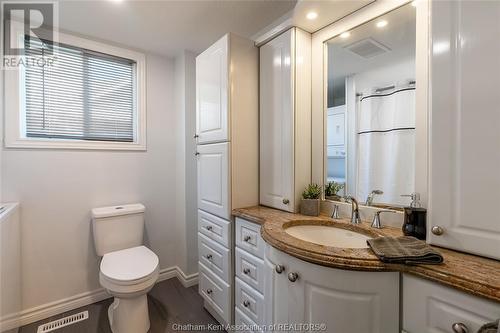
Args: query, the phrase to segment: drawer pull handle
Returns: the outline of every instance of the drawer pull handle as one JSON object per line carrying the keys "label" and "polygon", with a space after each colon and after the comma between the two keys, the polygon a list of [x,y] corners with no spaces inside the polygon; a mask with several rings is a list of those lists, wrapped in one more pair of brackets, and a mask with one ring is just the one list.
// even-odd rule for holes
{"label": "drawer pull handle", "polygon": [[298,274],[294,272],[290,272],[288,275],[288,278],[290,282],[294,282],[297,281],[298,277],[299,278]]}
{"label": "drawer pull handle", "polygon": [[275,268],[276,273],[280,274],[285,271],[285,267],[282,265],[276,265]]}
{"label": "drawer pull handle", "polygon": [[442,227],[438,226],[433,226],[431,230],[431,232],[435,235],[439,236],[443,234],[444,233],[444,229]]}
{"label": "drawer pull handle", "polygon": [[468,333],[469,331],[468,327],[465,324],[461,323],[453,323],[452,326],[453,332],[456,333]]}
{"label": "drawer pull handle", "polygon": [[212,289],[207,289],[206,292],[208,295],[212,294],[213,290],[212,292]]}
{"label": "drawer pull handle", "polygon": [[290,201],[288,200],[290,199],[286,199],[286,198],[282,200],[283,204],[288,205]]}
{"label": "drawer pull handle", "polygon": [[250,306],[250,302],[247,300],[246,299],[243,303],[243,305],[246,309],[247,308]]}
{"label": "drawer pull handle", "polygon": [[211,231],[212,231],[213,227],[211,226],[206,226],[206,230]]}
{"label": "drawer pull handle", "polygon": [[244,270],[243,268],[243,272],[246,276],[247,275],[250,273],[250,269],[249,268],[245,268]]}
{"label": "drawer pull handle", "polygon": [[211,260],[212,259],[212,255],[210,254],[209,254],[205,256],[207,258],[205,259]]}
{"label": "drawer pull handle", "polygon": [[245,236],[243,240],[246,242],[249,242],[251,240],[251,236],[247,236],[249,235]]}

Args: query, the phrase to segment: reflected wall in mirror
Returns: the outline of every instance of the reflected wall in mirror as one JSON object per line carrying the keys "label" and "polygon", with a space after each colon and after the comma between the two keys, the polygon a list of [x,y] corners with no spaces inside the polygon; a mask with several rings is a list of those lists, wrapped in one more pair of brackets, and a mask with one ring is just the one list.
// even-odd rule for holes
{"label": "reflected wall in mirror", "polygon": [[[326,121],[325,199],[337,199],[341,196],[350,196],[367,205],[388,206],[401,206],[409,204],[408,198],[400,195],[413,193],[415,189],[415,50],[416,11],[412,5],[408,4],[342,34],[326,42],[327,54],[327,108],[325,112]],[[332,188],[332,181],[337,193],[328,190],[328,183]]]}

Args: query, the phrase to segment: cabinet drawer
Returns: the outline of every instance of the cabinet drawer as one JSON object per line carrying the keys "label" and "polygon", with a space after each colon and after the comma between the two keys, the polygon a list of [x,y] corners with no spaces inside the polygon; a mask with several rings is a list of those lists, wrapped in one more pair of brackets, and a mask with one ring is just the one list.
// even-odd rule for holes
{"label": "cabinet drawer", "polygon": [[230,322],[231,314],[231,297],[230,286],[208,270],[203,264],[199,263],[199,293],[205,300],[226,322]]}
{"label": "cabinet drawer", "polygon": [[263,293],[264,287],[264,261],[236,247],[235,256],[236,256],[235,263],[235,268],[236,274],[240,279],[259,291],[261,293]]}
{"label": "cabinet drawer", "polygon": [[220,278],[229,283],[231,275],[230,266],[231,261],[229,249],[211,240],[207,237],[200,233],[198,233],[198,243],[199,261],[204,265]]}
{"label": "cabinet drawer", "polygon": [[249,222],[240,218],[236,218],[236,244],[237,246],[262,259],[264,255],[265,244],[263,240],[260,235],[260,225]]}
{"label": "cabinet drawer", "polygon": [[235,324],[237,327],[237,332],[259,333],[262,332],[258,326],[249,318],[244,314],[237,308],[235,308]]}
{"label": "cabinet drawer", "polygon": [[500,318],[500,303],[486,300],[439,284],[404,274],[402,283],[403,289],[403,329],[409,333],[430,333],[435,332],[450,333],[454,333],[452,326],[456,323],[460,323],[466,326],[469,332],[477,332],[482,325]]}
{"label": "cabinet drawer", "polygon": [[229,248],[231,244],[230,242],[231,226],[230,222],[214,215],[208,213],[198,209],[198,231],[206,236],[211,239]]}
{"label": "cabinet drawer", "polygon": [[258,325],[262,325],[264,322],[264,311],[265,305],[263,296],[237,277],[235,279],[235,300],[236,308],[238,309],[250,319]]}

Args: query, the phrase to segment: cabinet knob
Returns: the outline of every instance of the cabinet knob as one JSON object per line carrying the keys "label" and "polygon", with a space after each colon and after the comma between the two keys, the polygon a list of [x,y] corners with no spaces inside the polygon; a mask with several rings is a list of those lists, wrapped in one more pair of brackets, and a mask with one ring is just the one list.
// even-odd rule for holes
{"label": "cabinet knob", "polygon": [[197,134],[196,134],[194,135],[194,139],[196,139],[200,136]]}
{"label": "cabinet knob", "polygon": [[248,308],[250,306],[250,302],[247,300],[246,300],[242,303],[244,307]]}
{"label": "cabinet knob", "polygon": [[468,333],[469,331],[468,327],[465,324],[461,323],[453,323],[452,326],[453,332],[456,333]]}
{"label": "cabinet knob", "polygon": [[285,267],[282,265],[276,265],[275,268],[276,273],[280,274],[285,271]]}
{"label": "cabinet knob", "polygon": [[286,198],[282,200],[283,204],[287,205],[287,203],[288,205],[290,201],[288,200],[290,199],[286,199]]}
{"label": "cabinet knob", "polygon": [[211,260],[212,259],[212,255],[211,254],[207,254],[206,257],[206,259]]}
{"label": "cabinet knob", "polygon": [[212,294],[213,290],[212,292],[212,289],[207,289],[206,292],[208,295]]}
{"label": "cabinet knob", "polygon": [[247,275],[250,273],[250,269],[249,268],[245,268],[244,270],[243,268],[243,272],[246,276]]}
{"label": "cabinet knob", "polygon": [[206,226],[206,230],[211,231],[212,231],[213,227],[212,229],[212,226]]}
{"label": "cabinet knob", "polygon": [[249,235],[245,236],[244,236],[243,240],[246,242],[249,242],[251,240],[251,236],[247,236]]}
{"label": "cabinet knob", "polygon": [[201,154],[199,152],[194,152],[196,153],[193,155],[198,156]]}
{"label": "cabinet knob", "polygon": [[431,232],[435,235],[439,236],[443,234],[444,233],[444,229],[442,227],[438,226],[433,226],[431,230]]}
{"label": "cabinet knob", "polygon": [[290,282],[294,282],[297,281],[298,277],[299,278],[298,274],[294,272],[290,272],[288,275],[288,278]]}

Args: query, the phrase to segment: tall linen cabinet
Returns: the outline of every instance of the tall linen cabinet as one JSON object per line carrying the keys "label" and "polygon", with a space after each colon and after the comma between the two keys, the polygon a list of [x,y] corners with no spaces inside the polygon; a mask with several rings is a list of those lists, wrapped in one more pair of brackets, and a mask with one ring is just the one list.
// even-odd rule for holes
{"label": "tall linen cabinet", "polygon": [[303,30],[294,27],[284,32],[260,47],[260,203],[263,205],[292,212],[298,212],[301,194],[305,187],[311,180],[311,35]]}
{"label": "tall linen cabinet", "polygon": [[196,58],[196,122],[198,193],[198,240],[199,262],[199,292],[204,299],[204,307],[222,324],[233,323],[233,238],[234,222],[231,216],[232,209],[258,205],[258,161],[259,157],[258,118],[258,50],[252,41],[228,33]]}

